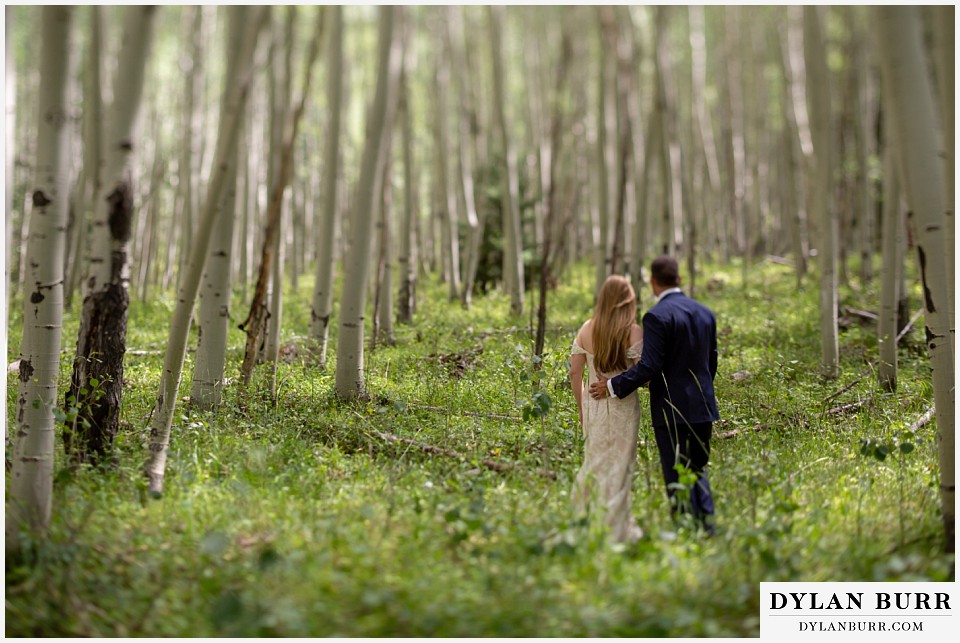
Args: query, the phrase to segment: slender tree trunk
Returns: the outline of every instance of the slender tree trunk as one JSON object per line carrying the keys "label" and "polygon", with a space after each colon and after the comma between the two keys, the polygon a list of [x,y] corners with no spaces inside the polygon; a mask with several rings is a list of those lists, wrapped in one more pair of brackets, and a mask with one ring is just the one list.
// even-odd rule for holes
{"label": "slender tree trunk", "polygon": [[612,274],[611,258],[610,207],[609,154],[607,142],[609,115],[607,92],[611,65],[609,58],[608,43],[604,41],[602,30],[598,30],[599,41],[598,45],[600,57],[596,74],[597,83],[596,140],[596,164],[598,228],[599,233],[596,251],[596,264],[594,292],[598,292],[608,275]]}
{"label": "slender tree trunk", "polygon": [[[7,330],[9,323],[9,300],[11,284],[11,256],[13,252],[12,239],[15,145],[16,105],[16,70],[13,52],[12,38],[13,24],[13,9],[9,6],[5,6],[5,70],[6,144],[5,193],[5,237],[3,297],[3,308],[4,324],[0,332],[0,342],[5,348],[7,344]],[[0,388],[0,409],[7,409],[6,385]],[[9,435],[8,424],[4,421],[5,441]]]}
{"label": "slender tree trunk", "polygon": [[955,321],[955,225],[954,221],[955,203],[955,14],[955,7],[951,5],[940,5],[932,9],[934,16],[934,47],[940,102],[940,112],[943,128],[943,140],[942,151],[945,167],[946,193],[946,212],[945,243],[947,255],[949,307],[952,329]]}
{"label": "slender tree trunk", "polygon": [[203,6],[195,5],[182,8],[185,46],[179,65],[185,82],[184,89],[182,124],[185,139],[180,142],[179,177],[178,187],[181,197],[181,231],[183,243],[179,256],[178,279],[190,254],[199,196],[197,175],[200,167],[198,151],[202,137],[201,126],[203,70],[202,63],[204,58],[203,45]]}
{"label": "slender tree trunk", "polygon": [[33,197],[35,212],[34,228],[27,246],[28,270],[24,275],[23,330],[20,364],[14,453],[6,515],[6,549],[19,550],[21,533],[46,531],[51,513],[54,454],[54,415],[59,377],[59,362],[63,309],[63,262],[68,201],[66,88],[70,49],[69,39],[72,8],[47,6],[41,10],[39,113],[46,116],[39,122]]}
{"label": "slender tree trunk", "polygon": [[[471,120],[475,119],[475,109],[471,101],[472,74],[467,58],[467,45],[463,22],[462,7],[451,12],[452,22],[448,31],[449,45],[459,99],[459,108],[457,122],[458,163],[460,184],[463,196],[464,211],[468,230],[466,242],[466,251],[463,258],[462,285],[460,298],[464,307],[469,309],[479,261],[479,253],[484,229],[483,212],[478,212],[474,185],[475,149],[475,137],[471,133]],[[450,31],[455,31],[457,40],[454,44]]]}
{"label": "slender tree trunk", "polygon": [[[276,177],[271,187],[258,278],[247,318],[240,326],[247,334],[244,358],[241,368],[242,386],[246,388],[250,380],[263,334],[266,330],[267,314],[266,294],[268,277],[271,273],[274,260],[279,265],[281,259],[275,256],[277,239],[279,235],[284,195],[292,174],[293,154],[296,137],[310,87],[313,67],[319,51],[324,11],[318,10],[314,33],[305,63],[302,93],[293,110],[289,113],[284,126],[283,142]],[[275,288],[281,288],[279,276],[275,274]]]}
{"label": "slender tree trunk", "polygon": [[228,177],[229,165],[226,160],[235,155],[237,137],[253,73],[252,62],[258,36],[269,13],[269,7],[253,7],[236,6],[230,9],[229,31],[243,30],[241,53],[236,63],[236,75],[225,80],[226,85],[221,105],[217,142],[211,167],[212,171],[198,225],[190,261],[180,284],[169,335],[158,396],[152,415],[148,458],[144,469],[150,493],[162,494],[167,454],[174,411],[176,406],[191,318],[218,213],[218,205]]}
{"label": "slender tree trunk", "polygon": [[[439,220],[442,241],[441,246],[443,277],[448,286],[449,299],[454,302],[459,297],[461,280],[460,275],[460,256],[455,201],[449,178],[449,129],[447,117],[448,108],[447,101],[449,87],[450,71],[448,61],[450,54],[449,48],[444,46],[442,40],[437,46],[433,83],[434,93],[432,100],[433,108],[434,174],[432,178],[434,198],[433,210]],[[449,9],[443,9],[444,13]]]}
{"label": "slender tree trunk", "polygon": [[[199,292],[200,301],[198,311],[199,337],[193,372],[190,400],[194,407],[203,410],[213,410],[220,405],[223,387],[229,312],[231,300],[231,263],[236,212],[238,163],[240,159],[235,146],[224,160],[225,166],[225,183],[217,208],[215,229]],[[226,78],[233,78],[238,74],[237,66],[242,55],[243,33],[239,24],[233,24],[236,18],[227,18],[232,22],[228,33]],[[238,137],[242,137],[242,131],[238,131]]]}
{"label": "slender tree trunk", "polygon": [[327,99],[329,110],[323,167],[324,177],[321,185],[324,200],[320,214],[316,243],[316,276],[311,311],[311,337],[316,358],[321,366],[325,365],[333,300],[332,294],[335,263],[334,243],[336,227],[338,192],[338,170],[340,158],[340,138],[343,85],[343,7],[331,7],[332,14],[328,44]]}
{"label": "slender tree trunk", "polygon": [[785,164],[785,197],[784,201],[795,269],[796,287],[799,289],[807,269],[806,263],[808,252],[806,245],[804,196],[803,191],[803,173],[801,169],[799,143],[800,136],[794,96],[797,91],[794,87],[795,77],[791,62],[790,25],[778,30],[781,53],[777,58],[783,78],[782,93],[785,126],[784,130]]}
{"label": "slender tree trunk", "polygon": [[398,322],[411,324],[416,306],[416,290],[418,271],[416,228],[417,214],[415,208],[415,199],[416,189],[413,153],[413,136],[412,111],[408,86],[407,51],[405,47],[399,90],[399,107],[401,119],[401,127],[404,182],[404,208],[403,221],[400,232],[399,264],[401,280],[398,301]]}
{"label": "slender tree trunk", "polygon": [[[883,130],[888,141],[883,152],[883,206],[881,294],[880,316],[878,322],[879,361],[878,370],[879,384],[886,391],[894,392],[897,388],[898,358],[896,338],[899,332],[897,322],[900,279],[904,225],[900,207],[900,192],[899,177],[895,167],[893,136],[892,128],[885,124]],[[888,115],[886,121],[890,120]]]}
{"label": "slender tree trunk", "polygon": [[381,192],[378,223],[379,235],[378,269],[376,283],[374,327],[371,351],[378,341],[382,341],[388,345],[393,345],[395,341],[393,322],[394,307],[393,302],[393,266],[396,260],[393,241],[392,208],[392,162],[387,158],[381,183]]}
{"label": "slender tree trunk", "polygon": [[839,234],[837,216],[830,202],[832,191],[831,171],[833,154],[832,145],[829,92],[830,83],[820,17],[816,7],[806,5],[803,10],[804,22],[804,52],[806,60],[807,82],[806,98],[808,102],[814,154],[812,160],[815,179],[813,185],[810,210],[819,222],[820,239],[818,257],[820,272],[821,362],[824,377],[833,379],[839,375],[837,245]]}
{"label": "slender tree trunk", "polygon": [[518,200],[518,181],[515,155],[508,130],[505,110],[506,98],[504,86],[503,59],[501,40],[503,7],[487,7],[487,14],[490,37],[496,121],[502,150],[502,193],[504,244],[504,277],[511,300],[511,314],[522,317],[524,308],[524,270],[522,246],[521,223]]}
{"label": "slender tree trunk", "polygon": [[551,276],[552,248],[554,221],[557,216],[557,179],[560,160],[563,130],[564,105],[566,101],[565,90],[567,79],[567,72],[572,55],[572,46],[565,22],[561,27],[561,50],[554,93],[548,152],[549,158],[547,181],[546,206],[544,221],[545,232],[541,260],[539,288],[539,302],[537,314],[537,325],[534,354],[542,357],[545,339],[548,300],[547,295]]}
{"label": "slender tree trunk", "polygon": [[923,285],[927,346],[930,355],[939,439],[941,507],[945,531],[945,546],[950,553],[954,550],[955,526],[955,471],[953,329],[951,321],[946,241],[946,186],[938,136],[934,91],[926,70],[919,7],[913,6],[875,8],[878,49],[886,92],[892,113],[909,210],[909,217]]}
{"label": "slender tree trunk", "polygon": [[72,457],[82,461],[88,456],[99,460],[110,450],[118,429],[123,376],[123,357],[125,353],[130,271],[129,252],[134,213],[131,156],[136,143],[134,138],[144,82],[144,74],[157,8],[152,6],[127,7],[118,69],[114,80],[113,103],[105,119],[108,128],[104,156],[104,173],[106,198],[99,197],[91,234],[92,249],[71,384],[67,397],[67,407],[76,406],[80,412],[71,432],[65,432],[65,446]]}
{"label": "slender tree trunk", "polygon": [[374,196],[379,193],[379,179],[382,175],[382,167],[389,152],[390,138],[388,129],[395,108],[397,88],[401,59],[394,33],[395,13],[401,10],[383,5],[379,10],[378,58],[376,92],[367,114],[366,136],[353,210],[351,248],[345,267],[336,369],[335,386],[337,395],[344,399],[355,399],[366,395],[364,380],[364,325],[371,247],[370,243]]}
{"label": "slender tree trunk", "polygon": [[[282,325],[283,279],[287,251],[285,239],[289,226],[289,195],[291,188],[294,149],[290,149],[290,174],[281,189],[280,204],[276,232],[273,237],[273,257],[268,289],[269,311],[266,321],[264,348],[262,358],[270,367],[269,385],[271,398],[275,396],[277,367],[280,347],[280,333]],[[280,156],[283,147],[284,123],[289,118],[292,82],[292,50],[295,45],[294,28],[296,13],[296,6],[287,6],[283,31],[278,24],[274,28],[275,47],[284,42],[282,59],[275,54],[272,61],[273,79],[277,82],[272,88],[271,135],[270,164],[268,172],[269,180],[268,184],[272,189],[276,182],[279,166],[283,161]]]}

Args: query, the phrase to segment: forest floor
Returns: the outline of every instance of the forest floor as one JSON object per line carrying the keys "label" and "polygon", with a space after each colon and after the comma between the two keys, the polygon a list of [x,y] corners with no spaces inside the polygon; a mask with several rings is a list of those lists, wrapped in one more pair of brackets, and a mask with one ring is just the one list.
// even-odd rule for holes
{"label": "forest floor", "polygon": [[[695,292],[718,316],[720,358],[716,389],[722,420],[716,424],[710,471],[721,532],[712,540],[670,521],[644,394],[632,507],[646,537],[632,546],[608,545],[598,524],[573,515],[567,495],[582,459],[582,439],[566,375],[570,343],[592,308],[592,269],[572,268],[550,294],[550,323],[542,371],[533,369],[530,317],[510,318],[508,299],[497,293],[478,299],[470,312],[447,300],[443,286],[422,282],[415,325],[396,327],[397,344],[365,353],[369,402],[344,404],[333,397],[336,323],[332,329],[331,363],[322,371],[304,356],[312,279],[288,289],[283,316],[285,359],[278,368],[276,400],[265,394],[268,368],[259,367],[246,400],[228,383],[222,411],[208,415],[177,407],[163,497],[148,497],[141,470],[173,301],[171,294],[131,307],[122,416],[126,425],[116,443],[116,467],[67,469],[58,439],[53,521],[49,536],[5,564],[7,636],[758,636],[760,581],[948,580],[953,575],[953,558],[943,554],[935,422],[908,430],[932,405],[930,370],[919,324],[901,341],[899,389],[887,394],[876,385],[876,330],[853,317],[841,333],[842,376],[832,381],[819,377],[818,294],[815,275],[797,292],[790,267],[765,262],[752,268],[744,289],[738,267],[703,269]],[[841,288],[841,305],[876,310],[879,282],[866,289]],[[65,389],[77,325],[77,305],[65,322],[61,385]],[[538,381],[552,403],[545,416],[525,419]],[[11,301],[9,362],[19,348],[21,306]],[[236,381],[243,336],[233,328],[227,374]],[[16,378],[8,377],[8,423],[17,394]],[[189,355],[181,395],[188,395],[192,359]],[[247,312],[235,295],[233,325]]]}

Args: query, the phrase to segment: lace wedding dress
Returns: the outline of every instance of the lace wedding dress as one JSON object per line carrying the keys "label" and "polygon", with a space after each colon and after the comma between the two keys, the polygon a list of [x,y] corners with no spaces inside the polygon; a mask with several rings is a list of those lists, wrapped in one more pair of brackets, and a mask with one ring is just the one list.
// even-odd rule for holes
{"label": "lace wedding dress", "polygon": [[[638,395],[634,392],[625,398],[608,397],[601,400],[593,400],[585,388],[583,396],[583,429],[585,437],[584,460],[574,482],[571,499],[575,511],[582,513],[600,510],[605,511],[604,520],[609,527],[612,539],[618,542],[633,542],[640,538],[643,532],[636,524],[631,512],[630,494],[638,444],[638,426],[640,411]],[[589,385],[598,380],[593,355],[584,349],[574,340],[572,354],[585,354],[588,366]],[[641,340],[628,349],[627,356],[631,363],[639,359],[642,348]],[[620,371],[601,374],[608,378],[618,375]]]}

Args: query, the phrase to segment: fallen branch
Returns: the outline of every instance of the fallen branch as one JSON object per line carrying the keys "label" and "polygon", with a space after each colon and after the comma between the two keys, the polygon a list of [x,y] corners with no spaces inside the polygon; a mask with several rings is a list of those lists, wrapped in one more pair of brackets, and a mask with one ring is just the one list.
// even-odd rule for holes
{"label": "fallen branch", "polygon": [[857,384],[864,378],[861,376],[843,388],[824,399],[823,403],[825,404],[853,388]]}
{"label": "fallen branch", "polygon": [[931,406],[921,417],[908,428],[908,431],[914,432],[925,426],[930,420],[934,418],[935,414],[935,406]]}
{"label": "fallen branch", "polygon": [[784,257],[773,255],[767,255],[766,260],[770,262],[775,264],[793,267],[795,266],[795,263],[791,260]]}
{"label": "fallen branch", "polygon": [[827,414],[840,414],[859,409],[867,403],[872,401],[874,397],[871,397],[866,399],[842,405],[826,411]]}
{"label": "fallen branch", "polygon": [[[461,411],[456,414],[474,417],[478,417],[492,419],[501,419],[513,421],[521,421],[521,417],[489,413],[485,413]],[[408,404],[409,408],[453,414],[454,412],[450,409],[426,405],[412,404]]]}
{"label": "fallen branch", "polygon": [[876,322],[878,319],[878,315],[871,311],[857,309],[847,306],[846,305],[845,310],[846,313],[860,318],[865,320],[869,322]]}
{"label": "fallen branch", "polygon": [[924,312],[924,308],[920,308],[912,317],[905,327],[899,333],[896,338],[897,343],[911,330],[914,324]]}
{"label": "fallen branch", "polygon": [[[456,451],[421,442],[411,439],[375,430],[373,430],[373,434],[380,438],[389,442],[406,444],[415,447],[424,452],[432,454],[459,460],[465,460],[466,456]],[[478,460],[478,463],[487,468],[500,473],[511,471],[517,468],[516,464],[505,463],[489,459]],[[541,475],[550,479],[556,479],[556,473],[551,471],[537,469],[536,472]]]}

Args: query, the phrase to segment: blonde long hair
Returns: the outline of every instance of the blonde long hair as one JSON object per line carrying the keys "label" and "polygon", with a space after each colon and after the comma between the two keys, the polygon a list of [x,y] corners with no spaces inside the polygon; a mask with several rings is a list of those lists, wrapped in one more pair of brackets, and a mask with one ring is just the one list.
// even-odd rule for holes
{"label": "blonde long hair", "polygon": [[593,319],[592,335],[595,364],[598,372],[607,373],[625,369],[628,365],[626,353],[629,346],[631,329],[636,317],[637,298],[629,280],[619,275],[611,275],[605,280],[598,294]]}

